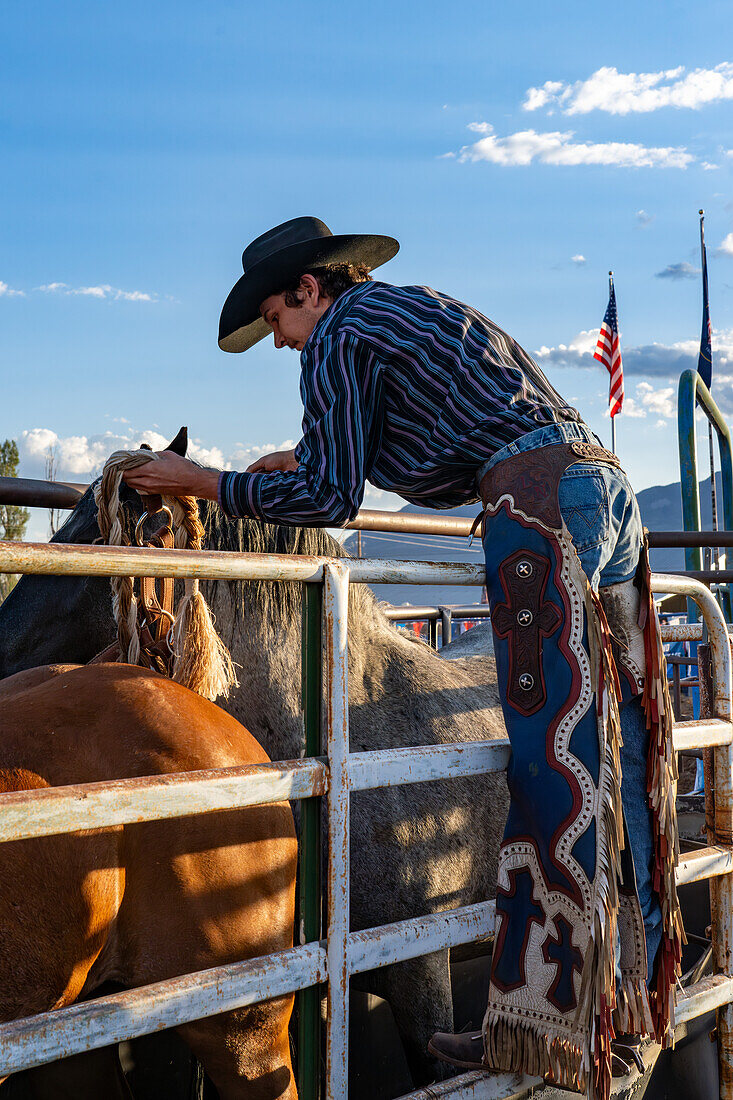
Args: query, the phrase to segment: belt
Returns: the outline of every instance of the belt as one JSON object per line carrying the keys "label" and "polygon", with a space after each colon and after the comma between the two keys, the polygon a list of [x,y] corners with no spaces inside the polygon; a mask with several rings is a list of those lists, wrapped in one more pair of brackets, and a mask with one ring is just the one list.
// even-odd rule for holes
{"label": "belt", "polygon": [[550,528],[557,529],[563,527],[558,498],[558,488],[560,480],[569,467],[579,463],[599,464],[620,468],[620,463],[616,455],[597,445],[580,441],[553,444],[528,450],[508,457],[489,469],[479,484],[479,491],[484,509],[475,521],[471,535],[481,526],[483,536],[483,522],[487,508],[506,495],[511,496],[515,504]]}

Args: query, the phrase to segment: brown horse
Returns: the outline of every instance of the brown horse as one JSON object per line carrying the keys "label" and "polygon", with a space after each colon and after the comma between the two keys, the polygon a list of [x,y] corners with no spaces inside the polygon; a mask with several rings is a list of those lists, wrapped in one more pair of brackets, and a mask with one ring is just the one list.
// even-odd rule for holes
{"label": "brown horse", "polygon": [[[281,804],[0,844],[0,1022],[71,1004],[109,980],[133,988],[193,971],[268,954],[292,946],[296,843],[290,806]],[[268,757],[247,730],[227,713],[179,685],[144,669],[120,663],[90,666],[54,665],[19,673],[0,683],[0,792],[268,762]],[[203,1064],[223,1100],[296,1100],[290,1056],[288,1030],[292,996],[180,1026],[178,1031]]]}

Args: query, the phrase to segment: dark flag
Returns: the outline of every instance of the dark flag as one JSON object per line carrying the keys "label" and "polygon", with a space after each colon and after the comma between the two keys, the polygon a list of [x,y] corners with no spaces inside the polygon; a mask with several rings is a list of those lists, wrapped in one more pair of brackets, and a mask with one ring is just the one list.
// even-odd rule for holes
{"label": "dark flag", "polygon": [[706,250],[704,238],[704,214],[700,209],[700,229],[702,268],[703,296],[703,306],[701,336],[697,370],[709,390],[712,382],[712,360],[711,327],[708,296],[708,284]]}

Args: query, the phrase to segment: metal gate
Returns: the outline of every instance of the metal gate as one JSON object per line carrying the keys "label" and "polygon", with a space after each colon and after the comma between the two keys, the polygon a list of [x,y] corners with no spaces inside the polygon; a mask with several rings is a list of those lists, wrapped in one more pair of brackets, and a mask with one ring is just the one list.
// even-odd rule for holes
{"label": "metal gate", "polygon": [[[348,993],[349,976],[488,936],[494,925],[495,903],[486,902],[353,933],[349,932],[349,799],[352,791],[480,774],[505,768],[509,754],[509,741],[487,741],[357,753],[349,753],[347,640],[349,583],[483,584],[483,567],[437,563],[118,548],[1,543],[0,572],[79,575],[194,576],[203,579],[294,581],[323,586],[322,635],[325,673],[325,758],[4,794],[0,798],[0,842],[211,812],[285,800],[326,798],[328,818],[327,937],[255,960],[194,973],[0,1026],[0,1076],[76,1053],[326,983],[329,997],[326,1030],[326,1099],[343,1100],[348,1090]],[[714,844],[682,858],[676,875],[679,885],[711,878],[716,974],[693,985],[678,1000],[676,1019],[679,1024],[718,1008],[722,1100],[733,1100],[733,774],[730,648],[725,620],[714,598],[700,582],[677,576],[653,575],[653,592],[688,595],[699,607],[711,645],[714,689],[711,718],[675,724],[676,749],[714,747]],[[538,1083],[537,1079],[471,1073],[450,1082],[431,1095],[483,1098],[519,1097]],[[318,1057],[309,1060],[317,1073]]]}

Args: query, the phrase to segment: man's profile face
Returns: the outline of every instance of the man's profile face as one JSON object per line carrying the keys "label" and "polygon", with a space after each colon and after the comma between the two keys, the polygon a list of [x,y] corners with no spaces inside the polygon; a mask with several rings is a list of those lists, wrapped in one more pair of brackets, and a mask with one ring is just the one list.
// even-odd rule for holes
{"label": "man's profile face", "polygon": [[279,348],[286,347],[301,351],[316,325],[330,303],[330,299],[325,298],[316,279],[310,275],[304,275],[298,293],[300,304],[292,306],[286,304],[285,297],[282,293],[271,295],[261,303],[259,313],[273,330],[275,346]]}

